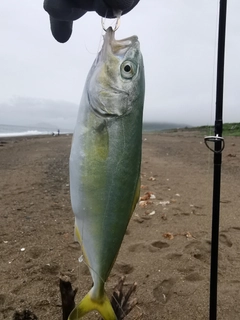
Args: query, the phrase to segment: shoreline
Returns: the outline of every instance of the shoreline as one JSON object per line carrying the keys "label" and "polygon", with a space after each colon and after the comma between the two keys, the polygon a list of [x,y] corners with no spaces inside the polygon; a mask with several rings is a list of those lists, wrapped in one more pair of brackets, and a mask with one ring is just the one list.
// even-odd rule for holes
{"label": "shoreline", "polygon": [[66,134],[54,135],[50,134],[36,135],[31,135],[15,136],[1,137],[0,135],[0,145],[2,141],[19,141],[35,139],[50,138],[64,137],[68,136],[72,136],[74,134],[72,133],[66,133]]}

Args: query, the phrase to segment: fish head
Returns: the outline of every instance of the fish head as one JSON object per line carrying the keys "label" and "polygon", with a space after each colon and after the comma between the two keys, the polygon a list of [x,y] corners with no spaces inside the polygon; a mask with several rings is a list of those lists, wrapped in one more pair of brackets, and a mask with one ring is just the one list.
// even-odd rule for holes
{"label": "fish head", "polygon": [[123,116],[131,112],[135,101],[144,95],[144,69],[142,55],[140,51],[140,45],[137,36],[133,36],[122,40],[115,40],[115,33],[110,26],[110,28],[108,28],[104,37],[104,42],[102,48],[95,61],[90,72],[87,89],[89,102],[91,107],[96,114],[103,117],[118,117]]}

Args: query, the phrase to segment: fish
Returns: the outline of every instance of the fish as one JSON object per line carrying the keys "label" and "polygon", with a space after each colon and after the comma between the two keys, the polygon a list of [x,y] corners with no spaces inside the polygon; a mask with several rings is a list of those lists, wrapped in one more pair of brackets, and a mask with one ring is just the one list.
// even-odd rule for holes
{"label": "fish", "polygon": [[89,312],[95,310],[106,320],[117,320],[116,316],[104,288],[106,282],[117,256],[130,219],[139,198],[142,137],[142,123],[145,88],[144,66],[138,37],[134,36],[120,40],[115,40],[115,32],[110,26],[105,33],[102,47],[95,60],[88,74],[82,96],[72,141],[69,164],[70,172],[70,193],[72,209],[75,216],[75,239],[80,243],[85,262],[89,268],[93,282],[91,289],[70,314],[69,320],[77,320]]}

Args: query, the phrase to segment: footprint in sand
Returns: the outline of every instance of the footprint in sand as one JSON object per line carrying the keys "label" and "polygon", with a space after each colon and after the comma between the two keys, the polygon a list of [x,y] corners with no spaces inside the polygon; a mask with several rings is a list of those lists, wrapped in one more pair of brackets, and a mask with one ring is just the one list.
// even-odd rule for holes
{"label": "footprint in sand", "polygon": [[240,227],[233,227],[229,229],[238,230],[239,232],[240,228]]}
{"label": "footprint in sand", "polygon": [[131,252],[142,252],[142,251],[147,249],[151,252],[155,252],[160,250],[158,249],[161,249],[169,247],[169,244],[166,242],[162,241],[158,240],[160,241],[155,241],[150,244],[145,243],[147,242],[142,242],[136,243],[132,245],[129,246],[128,249]]}
{"label": "footprint in sand", "polygon": [[152,242],[149,246],[149,251],[152,252],[156,252],[160,250],[158,249],[168,248],[170,246],[167,242],[161,241],[156,241]]}
{"label": "footprint in sand", "polygon": [[184,255],[181,253],[173,252],[175,253],[170,253],[166,255],[166,258],[169,260],[178,260]]}
{"label": "footprint in sand", "polygon": [[145,250],[147,246],[145,242],[140,242],[129,246],[128,249],[131,252],[135,252],[139,253],[143,251],[144,248]]}
{"label": "footprint in sand", "polygon": [[117,262],[115,265],[115,269],[122,274],[129,274],[133,272],[134,268],[131,264],[129,264],[122,262]]}
{"label": "footprint in sand", "polygon": [[185,280],[192,282],[194,282],[204,280],[204,278],[197,272],[193,272],[189,274],[185,277]]}
{"label": "footprint in sand", "polygon": [[219,240],[220,242],[228,247],[232,247],[233,244],[232,243],[230,239],[226,235],[222,233],[221,235],[220,233]]}
{"label": "footprint in sand", "polygon": [[153,289],[153,294],[156,300],[161,303],[165,304],[170,298],[172,294],[172,289],[177,281],[176,278],[170,278],[164,280]]}
{"label": "footprint in sand", "polygon": [[210,258],[211,246],[211,242],[208,240],[205,240],[201,241],[194,241],[186,245],[184,249],[184,252],[188,253],[196,259],[201,261],[205,263],[209,263]]}

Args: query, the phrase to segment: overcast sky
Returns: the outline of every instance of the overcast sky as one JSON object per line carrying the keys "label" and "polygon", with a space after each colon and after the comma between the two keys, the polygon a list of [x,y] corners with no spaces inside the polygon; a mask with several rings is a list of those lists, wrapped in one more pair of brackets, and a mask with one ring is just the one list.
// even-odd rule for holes
{"label": "overcast sky", "polygon": [[[100,48],[102,36],[101,18],[95,13],[88,13],[74,23],[73,35],[67,43],[61,45],[51,35],[48,15],[42,8],[43,0],[1,0],[0,8],[0,124],[17,124],[32,125],[45,122],[58,126],[73,129],[75,122],[79,103],[87,74]],[[129,13],[121,18],[121,25],[115,36],[119,39],[136,34],[139,38],[144,59],[146,78],[146,91],[144,120],[151,121],[182,123],[193,125],[213,124],[215,115],[215,91],[217,36],[219,0],[140,0],[139,4]],[[230,0],[228,6],[225,72],[224,122],[240,121],[240,0]]]}

